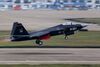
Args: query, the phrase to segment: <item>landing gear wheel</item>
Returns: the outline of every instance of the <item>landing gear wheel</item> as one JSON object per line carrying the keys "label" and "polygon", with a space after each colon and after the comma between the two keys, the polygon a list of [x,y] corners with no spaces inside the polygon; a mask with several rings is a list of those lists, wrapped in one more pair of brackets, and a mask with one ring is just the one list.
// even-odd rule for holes
{"label": "landing gear wheel", "polygon": [[40,46],[43,45],[43,42],[40,40],[37,40],[34,42]]}
{"label": "landing gear wheel", "polygon": [[68,36],[65,36],[64,39],[67,40],[68,38]]}

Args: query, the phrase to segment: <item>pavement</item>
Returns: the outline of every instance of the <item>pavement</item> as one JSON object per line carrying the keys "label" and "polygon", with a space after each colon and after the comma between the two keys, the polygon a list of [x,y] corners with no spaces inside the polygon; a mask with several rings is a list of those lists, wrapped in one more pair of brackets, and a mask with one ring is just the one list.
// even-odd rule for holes
{"label": "pavement", "polygon": [[[20,11],[22,10],[18,11],[13,11],[7,10],[9,11],[1,11],[0,14],[0,30],[11,30],[12,28],[13,22],[19,22],[23,24],[27,30],[38,30],[43,29],[54,26],[59,24],[66,23],[66,20],[64,19],[75,18],[100,18],[100,10],[88,10],[84,11],[72,10],[73,11],[64,10],[66,11],[62,10],[58,10],[60,11],[54,10],[27,10],[23,11],[25,10]],[[94,31],[96,28],[99,32],[100,30],[100,26],[92,24],[93,25],[91,25],[87,28],[91,29],[91,27]]]}
{"label": "pavement", "polygon": [[0,52],[0,64],[59,64],[57,63],[62,64],[100,64],[100,49],[90,48],[6,48],[2,49],[1,47]]}

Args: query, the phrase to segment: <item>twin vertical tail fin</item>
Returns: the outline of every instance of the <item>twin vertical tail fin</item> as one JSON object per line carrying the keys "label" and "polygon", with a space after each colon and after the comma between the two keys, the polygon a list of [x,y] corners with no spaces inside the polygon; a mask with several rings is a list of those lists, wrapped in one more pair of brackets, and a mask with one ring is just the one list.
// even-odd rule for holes
{"label": "twin vertical tail fin", "polygon": [[20,41],[29,39],[29,34],[21,23],[15,22],[14,22],[11,33],[11,41]]}

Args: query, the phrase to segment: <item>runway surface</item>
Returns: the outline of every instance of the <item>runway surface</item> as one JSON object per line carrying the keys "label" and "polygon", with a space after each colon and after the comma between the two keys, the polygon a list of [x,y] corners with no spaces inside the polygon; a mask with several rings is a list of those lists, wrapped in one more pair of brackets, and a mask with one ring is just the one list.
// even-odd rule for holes
{"label": "runway surface", "polygon": [[71,63],[76,64],[100,64],[100,49],[96,48],[97,49],[93,48],[1,48],[0,51],[0,64],[59,64],[57,63],[62,64],[62,63],[65,64],[69,63],[67,64],[73,64]]}

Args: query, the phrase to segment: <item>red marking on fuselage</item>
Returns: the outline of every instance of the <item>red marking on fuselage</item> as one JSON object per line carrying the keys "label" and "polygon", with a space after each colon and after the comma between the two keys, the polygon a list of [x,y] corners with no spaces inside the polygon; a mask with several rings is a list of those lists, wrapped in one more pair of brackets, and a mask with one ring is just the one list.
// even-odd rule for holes
{"label": "red marking on fuselage", "polygon": [[38,39],[45,40],[46,40],[50,38],[51,37],[50,34],[49,34],[42,36]]}

